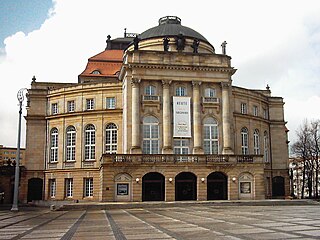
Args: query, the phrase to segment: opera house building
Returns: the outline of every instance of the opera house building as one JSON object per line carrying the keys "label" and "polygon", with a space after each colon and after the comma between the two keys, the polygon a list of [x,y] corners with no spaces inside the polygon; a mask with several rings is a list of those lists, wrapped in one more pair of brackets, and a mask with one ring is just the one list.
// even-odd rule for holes
{"label": "opera house building", "polygon": [[20,183],[20,200],[26,202],[37,200],[58,201],[62,200],[108,202],[114,201],[131,202],[148,201],[223,200],[283,198],[289,194],[287,129],[285,125],[283,98],[272,96],[268,86],[264,89],[248,89],[233,85],[232,78],[236,71],[226,50],[226,42],[214,47],[204,36],[192,29],[182,25],[180,17],[167,16],[160,19],[157,25],[139,34],[124,33],[123,37],[113,39],[108,35],[106,49],[89,59],[86,67],[74,83],[50,82],[41,82],[34,78],[28,91],[29,106],[26,117],[26,133],[25,172]]}

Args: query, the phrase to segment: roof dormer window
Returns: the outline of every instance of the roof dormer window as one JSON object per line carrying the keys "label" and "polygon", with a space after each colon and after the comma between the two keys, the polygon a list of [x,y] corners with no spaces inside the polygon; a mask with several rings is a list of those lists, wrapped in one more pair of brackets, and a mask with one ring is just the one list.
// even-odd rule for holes
{"label": "roof dormer window", "polygon": [[99,70],[95,70],[90,74],[101,74]]}

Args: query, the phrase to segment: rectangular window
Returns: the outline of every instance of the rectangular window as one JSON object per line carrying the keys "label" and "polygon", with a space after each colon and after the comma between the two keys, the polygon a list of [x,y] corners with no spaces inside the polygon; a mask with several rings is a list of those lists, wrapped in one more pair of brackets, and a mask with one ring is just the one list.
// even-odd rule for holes
{"label": "rectangular window", "polygon": [[247,104],[245,103],[241,103],[241,114],[247,114]]}
{"label": "rectangular window", "polygon": [[258,116],[258,106],[254,105],[253,108],[253,114],[254,116]]}
{"label": "rectangular window", "polygon": [[116,108],[116,104],[115,97],[111,97],[109,98],[110,97],[106,98],[106,108],[109,109],[114,109]]}
{"label": "rectangular window", "polygon": [[92,98],[90,99],[86,99],[86,110],[94,110],[94,99]]}
{"label": "rectangular window", "polygon": [[51,198],[55,198],[56,194],[56,179],[49,179],[49,197]]}
{"label": "rectangular window", "polygon": [[263,117],[264,119],[268,119],[268,112],[266,108],[263,108]]}
{"label": "rectangular window", "polygon": [[[183,154],[181,155],[189,154],[189,140],[187,139],[175,139],[174,142],[174,154],[179,154],[177,155]],[[187,156],[183,156],[178,158],[176,158],[180,161],[187,161],[188,159],[188,157]]]}
{"label": "rectangular window", "polygon": [[65,196],[68,198],[73,197],[73,178],[66,178],[65,181]]}
{"label": "rectangular window", "polygon": [[92,197],[93,195],[93,178],[84,178],[84,197]]}
{"label": "rectangular window", "polygon": [[67,108],[68,112],[74,112],[75,110],[75,102],[73,101],[68,101],[67,104]]}
{"label": "rectangular window", "polygon": [[58,103],[52,103],[51,108],[52,115],[53,114],[58,114]]}

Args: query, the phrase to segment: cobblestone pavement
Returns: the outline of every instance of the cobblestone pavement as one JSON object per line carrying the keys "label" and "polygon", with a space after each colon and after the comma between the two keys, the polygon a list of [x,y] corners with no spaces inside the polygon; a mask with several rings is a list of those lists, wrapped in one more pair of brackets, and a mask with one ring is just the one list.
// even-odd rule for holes
{"label": "cobblestone pavement", "polygon": [[8,211],[0,211],[0,239],[76,239],[140,239],[257,239],[320,239],[320,205],[307,205],[305,206],[199,206],[148,208],[101,210],[50,211],[46,209],[38,209],[34,211],[20,211],[16,213]]}

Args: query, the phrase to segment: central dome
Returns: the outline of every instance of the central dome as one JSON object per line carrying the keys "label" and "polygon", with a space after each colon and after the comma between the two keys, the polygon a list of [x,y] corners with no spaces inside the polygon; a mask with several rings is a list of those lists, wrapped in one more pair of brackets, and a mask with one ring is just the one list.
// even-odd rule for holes
{"label": "central dome", "polygon": [[140,34],[139,37],[142,40],[160,37],[169,37],[176,36],[180,34],[182,34],[186,37],[193,38],[209,43],[206,38],[196,31],[190,28],[181,25],[181,20],[179,17],[173,16],[167,16],[159,19],[159,25],[155,27],[149,29]]}

